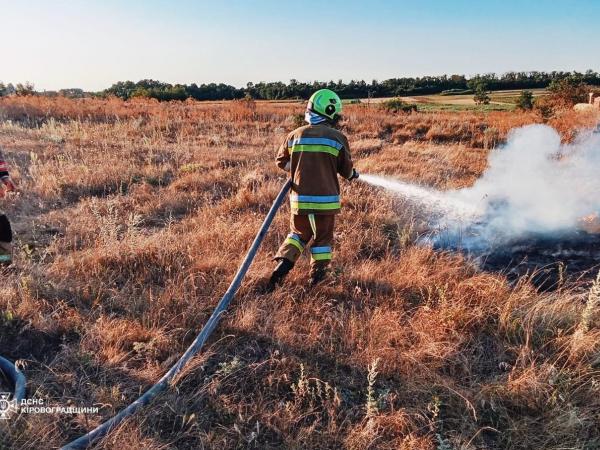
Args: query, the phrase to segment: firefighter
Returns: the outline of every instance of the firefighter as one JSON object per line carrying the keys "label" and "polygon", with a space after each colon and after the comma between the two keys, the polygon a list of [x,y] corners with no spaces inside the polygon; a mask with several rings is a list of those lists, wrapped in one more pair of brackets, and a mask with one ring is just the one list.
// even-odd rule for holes
{"label": "firefighter", "polygon": [[269,280],[267,290],[271,291],[284,279],[304,250],[310,246],[311,263],[310,276],[311,286],[321,282],[327,275],[332,253],[335,216],[340,210],[340,186],[337,178],[338,174],[349,181],[358,178],[359,174],[353,166],[347,138],[335,128],[341,117],[342,103],[338,95],[329,89],[321,89],[310,96],[305,115],[305,120],[308,124],[291,132],[279,148],[275,162],[279,168],[290,172],[292,184],[290,196],[291,214],[290,233],[281,245],[274,259],[278,262]]}
{"label": "firefighter", "polygon": [[[12,231],[10,223],[7,217],[4,213],[0,212],[0,264],[5,265],[9,265],[12,261]],[[14,191],[16,188],[9,174],[7,165],[3,156],[2,150],[0,147],[0,180],[2,184],[0,188],[0,197],[3,197],[7,191]]]}

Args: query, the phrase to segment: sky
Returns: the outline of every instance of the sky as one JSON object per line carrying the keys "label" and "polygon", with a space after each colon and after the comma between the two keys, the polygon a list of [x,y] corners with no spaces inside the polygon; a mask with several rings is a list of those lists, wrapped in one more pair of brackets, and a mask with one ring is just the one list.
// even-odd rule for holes
{"label": "sky", "polygon": [[600,70],[600,0],[504,0],[500,1],[434,0],[390,1],[322,0],[318,1],[254,0],[241,1],[139,0],[68,1],[58,0],[0,0],[0,80],[6,82],[33,82],[39,91],[78,87],[87,90],[103,90],[118,81],[150,78],[172,83],[196,83],[223,82],[240,87],[249,82],[272,81],[382,80],[395,77],[452,74],[501,73],[513,70]]}

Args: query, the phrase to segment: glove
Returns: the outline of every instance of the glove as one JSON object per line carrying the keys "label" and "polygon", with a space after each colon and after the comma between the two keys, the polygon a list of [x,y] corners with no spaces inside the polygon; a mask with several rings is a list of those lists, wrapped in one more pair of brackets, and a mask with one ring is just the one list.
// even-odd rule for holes
{"label": "glove", "polygon": [[285,172],[286,171],[290,171],[291,167],[291,162],[288,161],[284,167]]}
{"label": "glove", "polygon": [[0,191],[0,197],[4,197],[4,196],[6,192],[15,191],[16,187],[10,176],[3,176],[0,181],[2,181],[3,185],[3,187]]}
{"label": "glove", "polygon": [[359,177],[359,172],[355,169],[353,168],[352,174],[348,179],[348,181],[352,181],[352,180],[360,178]]}

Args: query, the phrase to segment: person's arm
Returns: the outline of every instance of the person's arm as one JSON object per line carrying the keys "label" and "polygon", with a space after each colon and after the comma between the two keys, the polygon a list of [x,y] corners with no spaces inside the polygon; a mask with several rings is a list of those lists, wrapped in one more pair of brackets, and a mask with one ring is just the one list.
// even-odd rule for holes
{"label": "person's arm", "polygon": [[355,172],[356,174],[351,156],[349,144],[347,139],[343,136],[343,147],[340,151],[338,157],[338,165],[337,170],[340,175],[344,178],[350,180],[356,177]]}
{"label": "person's arm", "polygon": [[3,184],[5,188],[0,191],[0,196],[4,195],[5,191],[13,191],[17,189],[11,178],[8,170],[8,166],[5,160],[1,148],[0,150],[0,180]]}
{"label": "person's arm", "polygon": [[289,171],[290,167],[290,154],[288,145],[288,141],[290,137],[289,134],[281,144],[278,150],[276,158],[276,164],[281,170]]}

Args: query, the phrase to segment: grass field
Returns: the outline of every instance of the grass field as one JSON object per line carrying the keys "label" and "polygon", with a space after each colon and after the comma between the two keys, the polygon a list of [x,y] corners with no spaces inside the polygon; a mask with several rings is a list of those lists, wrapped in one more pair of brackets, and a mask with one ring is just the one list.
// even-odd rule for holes
{"label": "grass field", "polygon": [[[416,104],[420,111],[429,112],[444,111],[449,112],[472,111],[484,112],[497,111],[513,111],[515,108],[515,104],[522,90],[507,90],[503,91],[496,91],[490,92],[490,104],[486,105],[476,105],[473,98],[473,94],[457,95],[433,95],[413,96],[399,97],[407,103]],[[374,99],[361,99],[361,103],[372,103],[376,104],[384,102],[391,98],[376,98]],[[535,97],[546,95],[546,89],[532,89],[531,91]]]}
{"label": "grass field", "polygon": [[[207,348],[179,378],[176,386],[119,428],[96,447],[104,449],[567,449],[591,449],[600,447],[600,317],[592,306],[597,299],[588,282],[567,280],[560,290],[539,294],[526,278],[510,286],[502,274],[484,272],[458,254],[439,252],[414,244],[424,224],[416,208],[367,185],[343,183],[343,212],[339,217],[334,253],[335,283],[310,290],[307,286],[308,259],[303,257],[287,283],[273,294],[263,294],[257,287],[273,266],[271,258],[287,232],[288,206],[279,213],[247,278]],[[285,177],[274,165],[274,150],[302,113],[303,104],[238,102],[214,104],[12,97],[0,100],[0,142],[21,192],[2,201],[16,231],[15,267],[4,271],[0,299],[0,355],[24,361],[29,396],[55,403],[101,407],[99,415],[73,416],[23,415],[0,424],[0,449],[57,448],[114,415],[160,378],[197,334],[227,286]],[[343,127],[350,140],[357,167],[363,172],[390,174],[441,189],[471,185],[485,169],[488,150],[502,142],[511,128],[543,120],[533,112],[423,112],[395,115],[363,105],[349,105]],[[549,120],[568,141],[578,127],[592,124],[593,118],[565,110]]]}

